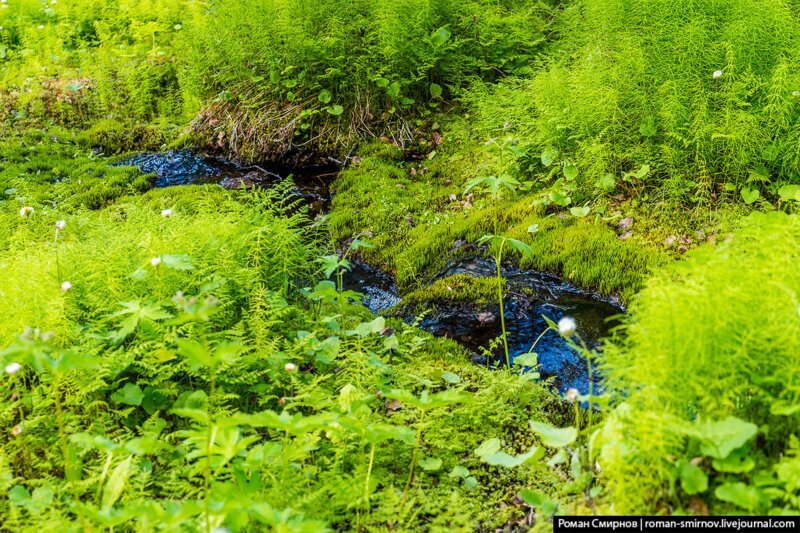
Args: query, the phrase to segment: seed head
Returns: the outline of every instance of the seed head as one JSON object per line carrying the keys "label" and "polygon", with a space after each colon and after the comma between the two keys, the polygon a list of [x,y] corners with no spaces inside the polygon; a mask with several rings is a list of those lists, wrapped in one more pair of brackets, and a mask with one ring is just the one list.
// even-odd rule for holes
{"label": "seed head", "polygon": [[64,220],[60,220],[55,223],[55,227],[58,232],[62,231],[65,229],[66,225],[66,221]]}
{"label": "seed head", "polygon": [[712,75],[712,79],[716,79],[715,80],[720,78],[724,75],[723,74],[722,70],[715,70]]}
{"label": "seed head", "polygon": [[22,425],[17,425],[12,428],[12,433],[14,436],[18,436],[23,432],[23,428]]}
{"label": "seed head", "polygon": [[173,213],[172,209],[165,209],[161,211],[161,216],[164,218],[168,218],[172,216],[174,214]]}
{"label": "seed head", "polygon": [[66,292],[72,289],[73,287],[72,283],[68,281],[64,281],[61,285],[61,290],[64,292]]}
{"label": "seed head", "polygon": [[29,206],[24,207],[20,209],[20,214],[23,218],[27,218],[34,213],[34,208]]}
{"label": "seed head", "polygon": [[580,395],[579,391],[575,388],[571,388],[566,392],[565,396],[566,400],[570,402],[571,403],[575,403]]}
{"label": "seed head", "polygon": [[6,373],[13,375],[17,373],[21,370],[22,366],[18,363],[17,362],[13,362],[9,364],[8,364],[5,369]]}
{"label": "seed head", "polygon": [[577,324],[573,318],[569,317],[565,317],[558,321],[558,329],[560,334],[565,337],[570,337],[575,334],[577,328]]}
{"label": "seed head", "polygon": [[150,263],[153,267],[157,267],[161,264],[162,260],[160,257],[154,257],[150,259]]}
{"label": "seed head", "polygon": [[291,373],[296,371],[296,365],[292,363],[286,363],[284,367],[284,370],[287,372]]}

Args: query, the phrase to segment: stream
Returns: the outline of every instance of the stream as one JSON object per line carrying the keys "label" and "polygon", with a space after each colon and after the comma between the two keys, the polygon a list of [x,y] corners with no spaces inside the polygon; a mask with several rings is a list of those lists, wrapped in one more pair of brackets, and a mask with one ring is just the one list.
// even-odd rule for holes
{"label": "stream", "polygon": [[[505,300],[506,323],[509,337],[509,351],[512,358],[528,352],[534,342],[547,327],[543,315],[555,321],[569,315],[577,321],[581,338],[592,348],[598,348],[624,311],[616,302],[570,284],[562,279],[547,273],[519,269],[510,264],[503,266],[502,273],[508,284],[509,292]],[[195,184],[218,184],[227,188],[270,187],[291,174],[295,184],[294,192],[308,203],[312,213],[325,213],[329,208],[332,197],[330,186],[336,176],[337,168],[327,165],[297,169],[260,166],[241,167],[221,159],[199,154],[186,149],[161,153],[140,153],[120,163],[138,167],[141,172],[156,174],[155,187]],[[501,334],[498,305],[479,308],[471,305],[432,301],[431,308],[418,323],[421,328],[435,335],[453,339],[470,350],[474,363],[487,365],[496,360],[498,352],[488,359],[482,350]],[[550,331],[540,339],[534,351],[538,354],[539,372],[543,378],[552,378],[553,385],[562,393],[574,387],[584,394],[589,390],[589,374],[586,361],[555,332]],[[363,262],[354,260],[345,280],[346,287],[364,294],[362,303],[374,313],[395,313],[394,307],[401,301],[394,277]],[[456,274],[476,276],[495,276],[495,266],[493,260],[473,255],[453,259],[430,281]],[[408,322],[414,322],[416,317],[407,312],[399,316]],[[602,388],[601,377],[595,373],[596,388]]]}

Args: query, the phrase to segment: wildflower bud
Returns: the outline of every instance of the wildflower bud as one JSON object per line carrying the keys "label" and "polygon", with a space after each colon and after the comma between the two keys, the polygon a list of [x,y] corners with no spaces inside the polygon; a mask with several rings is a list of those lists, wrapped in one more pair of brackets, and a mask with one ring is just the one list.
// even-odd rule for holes
{"label": "wildflower bud", "polygon": [[64,220],[60,220],[55,223],[55,227],[58,232],[62,231],[65,229],[66,225],[66,221]]}
{"label": "wildflower bud", "polygon": [[20,364],[16,362],[11,362],[13,363],[8,364],[5,369],[6,373],[13,375],[14,374],[18,373],[21,369],[22,368]]}
{"label": "wildflower bud", "polygon": [[286,399],[285,397],[281,397],[280,399],[279,397],[278,404],[282,406],[286,404]]}
{"label": "wildflower bud", "polygon": [[20,209],[20,214],[23,218],[27,218],[28,217],[34,213],[34,208],[29,206],[24,207]]}
{"label": "wildflower bud", "polygon": [[723,74],[722,70],[715,70],[712,75],[712,79],[716,79],[715,80],[720,78],[724,75]]}
{"label": "wildflower bud", "polygon": [[158,267],[161,263],[162,261],[160,257],[154,257],[150,259],[150,264],[154,267]]}
{"label": "wildflower bud", "polygon": [[19,397],[18,393],[16,392],[14,392],[11,396],[11,401],[16,401]]}
{"label": "wildflower bud", "polygon": [[570,317],[565,317],[558,321],[558,329],[560,334],[565,337],[570,337],[576,333],[577,327],[575,320]]}
{"label": "wildflower bud", "polygon": [[575,403],[580,395],[579,391],[575,388],[571,388],[566,392],[565,396],[566,400],[570,402],[571,403]]}
{"label": "wildflower bud", "polygon": [[64,292],[66,292],[72,289],[73,287],[73,285],[68,281],[64,281],[61,285],[61,290]]}
{"label": "wildflower bud", "polygon": [[284,370],[287,372],[291,373],[295,371],[296,371],[296,365],[292,363],[286,363],[284,367]]}
{"label": "wildflower bud", "polygon": [[168,218],[172,216],[174,214],[173,213],[172,209],[166,209],[161,211],[161,216],[164,218]]}
{"label": "wildflower bud", "polygon": [[12,433],[14,436],[18,436],[22,433],[23,429],[22,425],[17,425],[12,428]]}

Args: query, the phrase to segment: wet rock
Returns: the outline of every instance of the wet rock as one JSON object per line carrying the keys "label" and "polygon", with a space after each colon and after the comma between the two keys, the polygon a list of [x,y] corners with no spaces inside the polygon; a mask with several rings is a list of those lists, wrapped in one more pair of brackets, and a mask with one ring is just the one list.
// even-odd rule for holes
{"label": "wet rock", "polygon": [[262,185],[266,181],[267,181],[265,176],[256,172],[251,172],[242,176],[234,177],[225,177],[220,183],[225,189],[239,189],[244,188],[248,189]]}
{"label": "wet rock", "polygon": [[483,311],[485,312],[478,313],[477,318],[478,322],[485,325],[487,324],[491,324],[497,321],[497,315],[493,313],[488,311]]}
{"label": "wet rock", "polygon": [[663,242],[664,246],[670,247],[674,246],[678,239],[678,237],[674,235],[670,235],[670,236],[666,238]]}
{"label": "wet rock", "polygon": [[628,217],[626,218],[625,218],[620,221],[619,226],[620,230],[624,233],[629,232],[632,228],[634,224],[634,218],[632,217]]}
{"label": "wet rock", "polygon": [[619,236],[619,239],[623,241],[627,240],[628,239],[633,236],[633,232],[631,231],[626,231],[626,232]]}

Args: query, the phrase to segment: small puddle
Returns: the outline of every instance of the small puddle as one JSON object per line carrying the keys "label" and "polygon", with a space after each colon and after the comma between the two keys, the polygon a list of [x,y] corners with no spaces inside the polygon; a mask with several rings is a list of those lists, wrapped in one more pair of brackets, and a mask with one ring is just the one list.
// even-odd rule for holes
{"label": "small puddle", "polygon": [[[532,344],[547,327],[542,315],[556,321],[565,316],[572,316],[579,324],[579,333],[588,346],[596,349],[615,324],[614,318],[625,311],[616,303],[571,285],[558,277],[541,272],[520,270],[512,266],[505,266],[502,272],[509,285],[509,293],[505,300],[506,323],[509,336],[509,350],[512,358],[528,352]],[[177,150],[160,153],[144,153],[133,156],[119,164],[139,167],[141,172],[156,174],[155,187],[196,184],[218,184],[227,188],[270,187],[291,175],[295,185],[295,193],[308,203],[312,213],[324,213],[329,209],[331,197],[330,187],[339,169],[326,165],[296,169],[258,165],[242,167],[218,158],[206,156],[189,150]],[[454,339],[473,352],[473,360],[480,364],[488,364],[481,351],[501,334],[498,305],[480,309],[468,305],[431,302],[432,309],[421,320],[419,327],[436,335]],[[547,332],[535,347],[542,377],[553,378],[554,384],[562,393],[573,387],[585,395],[589,387],[587,362],[555,332]],[[394,278],[378,269],[354,259],[351,270],[345,277],[346,287],[364,294],[362,303],[374,313],[382,313],[389,310],[401,301]],[[453,260],[433,280],[457,274],[476,276],[495,276],[495,267],[492,260],[480,257],[466,257]],[[404,316],[405,321],[412,322],[415,316]]]}

